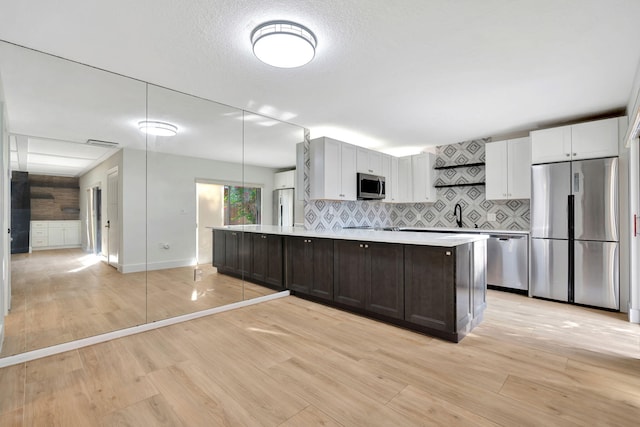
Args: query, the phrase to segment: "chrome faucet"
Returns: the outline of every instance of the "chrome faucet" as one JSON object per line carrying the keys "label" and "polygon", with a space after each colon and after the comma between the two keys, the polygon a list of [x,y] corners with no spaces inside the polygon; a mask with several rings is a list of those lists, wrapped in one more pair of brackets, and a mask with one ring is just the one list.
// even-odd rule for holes
{"label": "chrome faucet", "polygon": [[459,228],[463,227],[462,226],[462,206],[458,203],[457,203],[454,208],[454,215],[456,218],[456,223]]}

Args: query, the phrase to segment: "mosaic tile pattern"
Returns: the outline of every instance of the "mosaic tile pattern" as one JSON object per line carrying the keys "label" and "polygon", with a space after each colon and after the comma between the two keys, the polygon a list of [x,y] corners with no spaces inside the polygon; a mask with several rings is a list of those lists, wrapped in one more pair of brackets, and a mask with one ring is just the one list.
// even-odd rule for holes
{"label": "mosaic tile pattern", "polygon": [[[306,131],[304,148],[305,162],[305,229],[339,229],[346,226],[366,226],[381,227],[388,226],[437,227],[455,227],[454,207],[457,202],[462,206],[463,226],[490,229],[528,230],[530,222],[530,200],[490,201],[485,199],[485,186],[450,187],[437,189],[438,199],[434,204],[419,203],[411,204],[389,204],[377,201],[346,201],[310,200],[309,172],[310,168],[309,145],[309,135]],[[460,143],[436,147],[436,166],[460,165],[485,162],[485,144],[489,139],[480,139]],[[441,184],[479,182],[484,182],[485,173],[484,166],[476,166],[440,170],[436,182]],[[486,216],[490,213],[496,214],[496,221],[488,222]]]}

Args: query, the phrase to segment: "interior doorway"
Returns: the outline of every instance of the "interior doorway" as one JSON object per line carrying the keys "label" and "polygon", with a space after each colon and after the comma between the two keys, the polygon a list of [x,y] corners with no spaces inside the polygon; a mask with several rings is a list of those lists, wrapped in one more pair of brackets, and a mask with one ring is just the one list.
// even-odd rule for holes
{"label": "interior doorway", "polygon": [[224,185],[215,184],[200,182],[196,182],[196,209],[197,213],[196,226],[196,258],[198,266],[199,265],[212,263],[212,230],[206,227],[215,226],[222,226],[224,223],[224,211],[223,207],[224,193]]}
{"label": "interior doorway", "polygon": [[119,248],[120,242],[119,235],[120,225],[118,200],[119,192],[119,180],[118,169],[114,168],[107,173],[107,214],[105,228],[107,232],[107,263],[112,266],[118,269]]}
{"label": "interior doorway", "polygon": [[91,253],[97,256],[103,256],[102,249],[102,190],[98,184],[97,186],[87,189],[87,252]]}

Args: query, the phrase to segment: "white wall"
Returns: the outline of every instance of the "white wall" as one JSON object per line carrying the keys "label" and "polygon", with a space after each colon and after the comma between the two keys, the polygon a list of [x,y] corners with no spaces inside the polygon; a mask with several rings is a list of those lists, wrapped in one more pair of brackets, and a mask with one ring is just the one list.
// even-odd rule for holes
{"label": "white wall", "polygon": [[[196,265],[196,182],[207,182],[243,184],[262,187],[262,222],[269,225],[272,220],[272,200],[274,169],[254,166],[243,166],[239,164],[198,158],[135,150],[125,150],[123,170],[127,178],[123,179],[125,193],[123,202],[124,218],[123,237],[127,243],[123,247],[122,272],[150,270]],[[147,175],[146,208],[148,213],[146,221],[146,239],[141,231],[145,230],[145,225],[138,222],[140,214],[144,209],[145,195],[142,185],[132,192],[129,183],[142,181],[141,176],[145,171],[144,162],[145,156]],[[140,256],[145,253],[146,242],[146,264]],[[161,248],[166,244],[170,245],[168,249]],[[201,224],[204,228],[208,224]]]}

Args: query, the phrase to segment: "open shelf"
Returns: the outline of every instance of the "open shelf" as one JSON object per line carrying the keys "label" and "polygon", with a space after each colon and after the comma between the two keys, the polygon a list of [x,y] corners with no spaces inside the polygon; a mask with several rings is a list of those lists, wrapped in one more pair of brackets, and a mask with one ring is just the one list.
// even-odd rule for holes
{"label": "open shelf", "polygon": [[441,166],[434,167],[435,170],[440,170],[457,168],[468,167],[480,166],[484,166],[485,164],[484,162],[480,162],[478,163],[470,163],[457,165]]}
{"label": "open shelf", "polygon": [[484,186],[486,182],[477,182],[473,183],[469,183],[449,184],[444,184],[434,185],[435,188],[459,187],[472,186]]}

